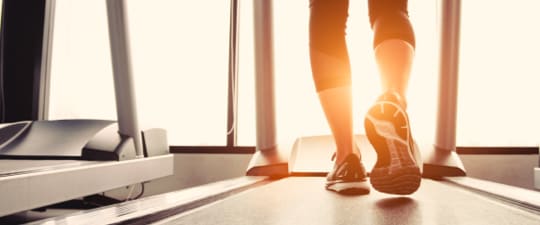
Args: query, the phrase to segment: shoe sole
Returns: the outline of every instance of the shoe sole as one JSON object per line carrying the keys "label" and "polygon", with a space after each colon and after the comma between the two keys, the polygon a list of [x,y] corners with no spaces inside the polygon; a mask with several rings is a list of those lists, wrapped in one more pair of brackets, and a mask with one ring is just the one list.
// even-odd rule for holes
{"label": "shoe sole", "polygon": [[[365,128],[368,139],[377,153],[377,162],[372,170],[370,174],[370,181],[372,185],[377,191],[385,193],[394,194],[405,195],[414,193],[419,188],[421,181],[421,171],[417,164],[409,146],[409,142],[411,138],[408,118],[403,110],[397,104],[387,101],[382,101],[375,104],[369,111],[365,119]],[[387,120],[396,120],[405,125],[396,129],[395,125]],[[385,160],[388,165],[382,166],[379,162]],[[380,115],[377,119],[371,115]]]}
{"label": "shoe sole", "polygon": [[334,191],[341,194],[352,195],[368,194],[370,192],[370,188],[366,181],[361,181],[357,182],[341,182],[327,183],[326,188],[328,190]]}

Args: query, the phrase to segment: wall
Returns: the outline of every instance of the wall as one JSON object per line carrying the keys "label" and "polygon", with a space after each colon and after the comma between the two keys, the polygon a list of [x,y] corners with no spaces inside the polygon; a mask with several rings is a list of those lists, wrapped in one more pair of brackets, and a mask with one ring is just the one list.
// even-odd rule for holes
{"label": "wall", "polygon": [[538,154],[524,155],[519,155],[460,155],[469,177],[477,178],[510,185],[524,188],[534,190],[534,175],[533,168],[538,166]]}

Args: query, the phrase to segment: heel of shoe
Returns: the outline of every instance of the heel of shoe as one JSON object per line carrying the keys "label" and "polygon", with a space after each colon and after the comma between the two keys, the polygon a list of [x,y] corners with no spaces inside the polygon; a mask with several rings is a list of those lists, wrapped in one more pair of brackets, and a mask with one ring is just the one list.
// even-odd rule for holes
{"label": "heel of shoe", "polygon": [[414,166],[410,167],[404,167],[394,170],[390,173],[387,168],[382,168],[374,169],[371,173],[370,177],[370,181],[374,189],[380,192],[392,194],[404,195],[408,195],[413,193],[418,190],[421,182],[421,176],[419,168]]}

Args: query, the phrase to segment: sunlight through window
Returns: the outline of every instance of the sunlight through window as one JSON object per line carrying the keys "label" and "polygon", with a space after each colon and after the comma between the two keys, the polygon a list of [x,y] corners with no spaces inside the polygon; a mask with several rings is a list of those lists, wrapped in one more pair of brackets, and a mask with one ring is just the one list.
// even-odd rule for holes
{"label": "sunlight through window", "polygon": [[[230,1],[129,0],[128,5],[130,22],[133,66],[140,120],[143,126],[167,128],[171,145],[224,145],[226,132],[228,43]],[[535,61],[540,50],[540,32],[536,29],[540,16],[535,10],[540,8],[540,3],[531,0],[507,1],[463,1],[458,109],[457,144],[461,146],[536,146],[540,129],[540,107],[535,106],[540,70]],[[74,0],[57,0],[54,32],[51,91],[49,119],[82,118],[116,119],[105,5],[104,1]],[[274,0],[275,87],[278,142],[289,143],[301,136],[331,134],[318,101],[311,75],[308,42],[309,0],[294,1]],[[409,0],[409,12],[417,40],[416,56],[408,94],[410,115],[414,133],[419,142],[428,144],[434,141],[438,83],[439,45],[437,1]],[[372,48],[372,32],[369,26],[367,1],[350,1],[347,37],[352,66],[354,95],[355,134],[363,134],[363,115],[379,94],[379,79]],[[240,0],[240,51],[238,145],[255,145],[255,123],[252,0]]]}
{"label": "sunlight through window", "polygon": [[[278,143],[290,143],[296,138],[302,136],[331,134],[319,103],[312,79],[309,58],[308,33],[309,13],[309,1],[274,1],[275,69],[276,104]],[[436,55],[437,51],[436,20],[436,6],[434,2],[410,1],[409,9],[417,37],[417,45],[416,59],[409,93],[411,117],[417,135],[432,138],[433,134],[437,85],[437,66]],[[369,23],[367,5],[367,1],[350,1],[347,39],[352,68],[355,124],[354,125],[355,133],[364,134],[363,117],[369,106],[373,103],[380,93],[378,73],[373,55],[372,42],[372,33]],[[255,119],[252,115],[254,111],[253,66],[253,39],[251,1],[242,1],[241,47],[240,74],[241,78],[240,105],[239,143],[244,144],[254,144],[255,136],[254,129]]]}
{"label": "sunlight through window", "polygon": [[[206,1],[189,1],[159,0],[153,1],[131,0],[127,3],[131,39],[133,68],[136,86],[139,118],[143,127],[161,127],[167,129],[170,145],[224,145],[226,128],[227,85],[229,1],[213,0],[211,4]],[[83,118],[116,119],[105,1],[71,0],[58,0],[56,11],[50,105],[50,119]]]}

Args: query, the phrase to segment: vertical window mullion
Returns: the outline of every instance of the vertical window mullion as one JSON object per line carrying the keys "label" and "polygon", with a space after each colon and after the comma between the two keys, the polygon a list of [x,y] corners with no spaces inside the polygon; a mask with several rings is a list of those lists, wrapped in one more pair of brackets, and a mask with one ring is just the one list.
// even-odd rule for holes
{"label": "vertical window mullion", "polygon": [[238,12],[239,6],[239,0],[231,0],[230,23],[229,48],[228,83],[228,99],[227,122],[227,147],[232,147],[236,146],[237,134],[237,117],[238,87],[238,82],[237,78],[238,72],[238,45],[239,41],[238,38],[239,34],[238,30],[239,16]]}

